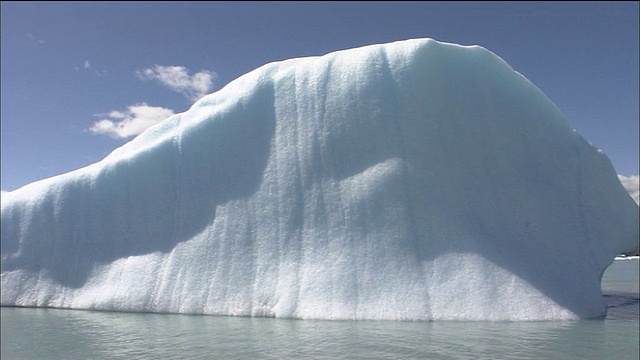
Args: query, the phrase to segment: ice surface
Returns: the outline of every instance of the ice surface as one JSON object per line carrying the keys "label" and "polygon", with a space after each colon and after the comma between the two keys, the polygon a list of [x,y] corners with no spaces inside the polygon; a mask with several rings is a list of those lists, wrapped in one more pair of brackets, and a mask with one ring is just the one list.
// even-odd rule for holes
{"label": "ice surface", "polygon": [[336,52],[320,57],[297,59],[262,66],[140,135],[99,162],[76,171],[31,184],[2,196],[2,305],[329,319],[537,320],[599,317],[607,311],[600,289],[601,275],[617,254],[638,245],[638,208],[622,187],[607,157],[570,128],[550,99],[493,53],[477,46],[468,47],[419,39]]}
{"label": "ice surface", "polygon": [[628,177],[623,175],[618,175],[618,177],[621,182],[623,186],[636,203],[640,205],[640,176],[638,175]]}

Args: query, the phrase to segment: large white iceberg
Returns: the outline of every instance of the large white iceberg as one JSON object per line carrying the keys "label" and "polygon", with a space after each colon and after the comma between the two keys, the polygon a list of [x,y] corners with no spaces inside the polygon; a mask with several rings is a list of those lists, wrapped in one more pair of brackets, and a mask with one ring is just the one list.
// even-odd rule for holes
{"label": "large white iceberg", "polygon": [[638,208],[623,188],[606,156],[573,131],[554,104],[538,89],[498,57],[482,47],[445,44],[426,38],[335,52],[325,56],[289,60],[263,66],[198,101],[192,108],[155,126],[95,164],[2,195],[1,250],[2,258],[1,305],[160,312],[331,319],[463,320],[540,320],[599,317],[607,313],[600,287],[601,276],[616,255],[638,245]]}

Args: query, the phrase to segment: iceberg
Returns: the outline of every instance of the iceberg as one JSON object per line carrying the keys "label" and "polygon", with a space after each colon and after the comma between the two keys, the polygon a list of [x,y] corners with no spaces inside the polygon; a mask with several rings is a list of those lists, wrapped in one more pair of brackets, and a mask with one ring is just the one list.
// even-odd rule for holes
{"label": "iceberg", "polygon": [[264,65],[196,102],[188,111],[172,116],[112,152],[100,162],[1,194],[1,306],[14,306],[315,319],[444,320],[552,320],[602,317],[607,313],[599,282],[617,254],[638,246],[638,208],[622,186],[607,156],[571,128],[557,108],[540,90],[493,53],[479,46],[464,46],[427,39],[414,39],[334,52],[320,57],[299,58]]}

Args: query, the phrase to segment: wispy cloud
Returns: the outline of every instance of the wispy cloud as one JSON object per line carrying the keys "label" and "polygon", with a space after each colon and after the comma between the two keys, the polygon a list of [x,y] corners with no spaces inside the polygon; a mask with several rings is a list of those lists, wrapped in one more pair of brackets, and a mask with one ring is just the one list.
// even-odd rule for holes
{"label": "wispy cloud", "polygon": [[33,35],[30,33],[28,33],[27,36],[28,37],[32,40],[36,42],[41,45],[45,43],[45,41],[39,38],[37,38]]}
{"label": "wispy cloud", "polygon": [[106,75],[109,73],[105,70],[96,69],[89,60],[85,60],[83,64],[80,66],[76,66],[75,69],[76,71],[80,71],[82,70],[87,71],[101,77]]}
{"label": "wispy cloud", "polygon": [[638,204],[640,204],[640,175],[630,176],[618,175],[618,179],[619,178],[623,186],[634,200]]}
{"label": "wispy cloud", "polygon": [[168,66],[154,65],[153,67],[137,71],[136,74],[139,79],[144,80],[151,80],[156,81],[174,91],[182,94],[190,100],[194,101],[211,92],[213,85],[213,81],[216,75],[214,72],[207,70],[202,70],[192,75],[189,74],[189,70],[182,66]]}
{"label": "wispy cloud", "polygon": [[125,111],[114,110],[107,114],[97,115],[107,117],[93,123],[93,125],[88,129],[91,133],[96,134],[107,135],[113,138],[126,138],[138,135],[145,131],[148,128],[159,123],[174,114],[174,110],[166,108],[149,106],[145,103],[141,103],[129,106]]}

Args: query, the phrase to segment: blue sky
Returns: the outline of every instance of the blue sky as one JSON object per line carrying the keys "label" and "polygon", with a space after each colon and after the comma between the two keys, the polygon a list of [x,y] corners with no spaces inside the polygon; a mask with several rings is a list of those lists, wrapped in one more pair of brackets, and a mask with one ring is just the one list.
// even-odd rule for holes
{"label": "blue sky", "polygon": [[170,114],[186,111],[197,97],[218,90],[234,79],[266,63],[297,57],[321,55],[337,50],[413,38],[429,37],[442,41],[468,45],[480,45],[494,52],[546,93],[583,137],[605,151],[619,174],[638,175],[639,73],[639,2],[570,2],[566,3],[516,2],[511,3],[391,2],[280,3],[124,2],[40,3],[2,1],[1,6],[1,190],[13,190],[34,181],[64,173],[96,162],[130,139],[148,123]]}

